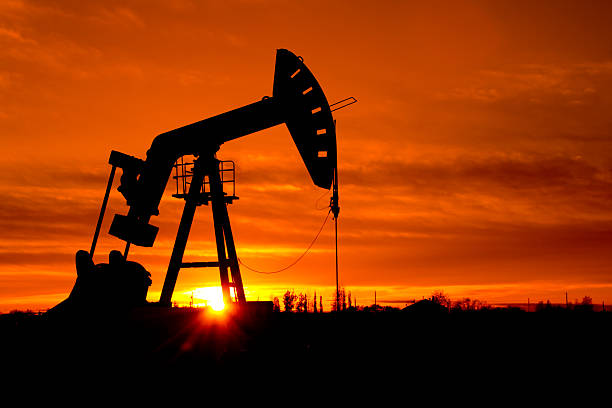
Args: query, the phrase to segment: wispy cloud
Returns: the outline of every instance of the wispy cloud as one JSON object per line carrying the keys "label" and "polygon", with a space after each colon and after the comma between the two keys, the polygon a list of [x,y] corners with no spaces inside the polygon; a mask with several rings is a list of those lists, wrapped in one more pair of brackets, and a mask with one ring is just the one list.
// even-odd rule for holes
{"label": "wispy cloud", "polygon": [[596,100],[600,87],[606,83],[612,75],[612,62],[588,62],[559,65],[529,64],[519,65],[507,70],[481,70],[464,79],[467,83],[449,90],[435,92],[435,97],[442,100],[472,101],[486,103],[494,103],[519,99],[527,104],[541,104],[560,103],[571,105],[589,103]]}
{"label": "wispy cloud", "polygon": [[108,8],[104,7],[95,13],[91,15],[90,19],[94,22],[116,27],[121,26],[143,29],[146,25],[143,19],[132,9],[127,7],[117,6],[118,7]]}
{"label": "wispy cloud", "polygon": [[34,40],[26,38],[18,31],[16,30],[3,27],[0,27],[0,38],[10,41],[14,41],[20,43],[29,43],[33,44],[37,43]]}

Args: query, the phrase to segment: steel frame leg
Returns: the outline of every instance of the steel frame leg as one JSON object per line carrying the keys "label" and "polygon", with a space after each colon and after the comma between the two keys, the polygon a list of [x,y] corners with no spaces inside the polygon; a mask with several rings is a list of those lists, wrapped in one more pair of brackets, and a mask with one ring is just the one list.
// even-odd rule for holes
{"label": "steel frame leg", "polygon": [[[220,273],[224,302],[228,305],[231,301],[231,296],[230,287],[233,286],[235,291],[236,301],[240,304],[246,303],[242,281],[228,213],[218,169],[218,159],[211,160],[211,167],[208,172],[211,195],[213,217]],[[232,282],[230,284],[227,267],[229,263]]]}
{"label": "steel frame leg", "polygon": [[181,266],[184,253],[198,202],[198,199],[204,178],[204,172],[201,170],[199,160],[194,161],[192,180],[178,229],[176,238],[165,279],[160,299],[160,305],[170,306],[173,293]]}

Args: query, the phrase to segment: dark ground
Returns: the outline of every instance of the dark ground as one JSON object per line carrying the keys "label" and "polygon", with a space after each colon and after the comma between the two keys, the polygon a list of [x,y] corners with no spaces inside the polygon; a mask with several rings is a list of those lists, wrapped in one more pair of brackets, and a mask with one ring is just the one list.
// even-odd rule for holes
{"label": "dark ground", "polygon": [[337,378],[367,381],[387,378],[413,385],[424,378],[428,384],[446,384],[468,381],[478,384],[497,381],[530,384],[546,379],[597,378],[599,369],[610,372],[612,312],[573,312],[561,311],[530,313],[508,310],[442,313],[375,312],[348,312],[335,314],[253,313],[216,314],[198,309],[169,309],[146,307],[122,314],[96,314],[53,321],[43,316],[16,313],[0,315],[2,371],[8,377],[49,381],[60,378],[69,381],[110,375],[114,378],[173,380],[184,378],[214,380],[236,376],[249,381],[274,382],[283,381],[311,383]]}

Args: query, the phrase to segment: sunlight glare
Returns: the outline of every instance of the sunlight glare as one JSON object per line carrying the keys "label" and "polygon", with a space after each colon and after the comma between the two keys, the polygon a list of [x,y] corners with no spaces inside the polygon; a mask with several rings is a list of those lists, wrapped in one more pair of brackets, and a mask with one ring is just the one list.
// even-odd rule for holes
{"label": "sunlight glare", "polygon": [[204,301],[204,305],[211,307],[212,310],[217,311],[222,311],[225,307],[221,287],[203,287],[195,289],[194,294],[195,299]]}

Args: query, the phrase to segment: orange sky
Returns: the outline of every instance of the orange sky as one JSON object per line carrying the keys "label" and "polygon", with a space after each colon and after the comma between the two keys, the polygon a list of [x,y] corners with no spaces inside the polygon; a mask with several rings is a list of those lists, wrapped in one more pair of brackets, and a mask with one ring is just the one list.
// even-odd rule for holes
{"label": "orange sky", "polygon": [[[332,102],[353,95],[360,103],[337,112],[340,189],[340,283],[353,292],[360,304],[372,303],[375,288],[379,299],[399,301],[427,296],[441,288],[454,298],[466,296],[493,302],[564,301],[566,290],[571,301],[589,294],[596,303],[612,303],[612,24],[612,7],[608,1],[326,2],[244,1],[107,1],[103,2],[3,0],[0,9],[0,311],[48,308],[67,296],[75,279],[74,252],[89,248],[108,175],[107,157],[112,149],[143,158],[156,134],[271,96],[275,50],[284,47],[303,57]],[[278,269],[293,261],[309,244],[324,219],[328,196],[312,183],[284,125],[224,144],[218,158],[236,160],[239,199],[229,210],[240,259],[259,269]],[[329,223],[311,252],[294,268],[277,275],[260,275],[242,269],[248,300],[266,300],[289,289],[320,293],[330,301],[335,287],[333,224]],[[152,223],[161,227],[154,248],[131,248],[130,259],[142,262],[154,275],[149,300],[158,300],[179,218],[182,202],[167,196]],[[185,260],[210,260],[214,253],[210,208],[204,207],[198,212]],[[219,285],[216,270],[182,270],[174,296],[182,302],[194,288]],[[95,258],[102,263],[111,249],[122,249],[124,243],[104,233]],[[114,190],[102,232],[106,232],[113,213],[127,211],[120,195]]]}

